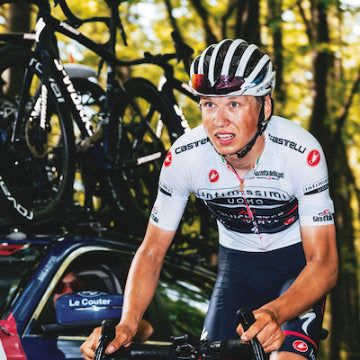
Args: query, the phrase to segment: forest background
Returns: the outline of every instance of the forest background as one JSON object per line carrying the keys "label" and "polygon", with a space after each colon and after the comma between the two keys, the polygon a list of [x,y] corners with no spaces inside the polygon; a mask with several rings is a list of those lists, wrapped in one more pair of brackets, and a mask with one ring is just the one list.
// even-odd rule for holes
{"label": "forest background", "polygon": [[[207,45],[225,38],[241,38],[258,45],[271,56],[276,68],[275,113],[288,118],[308,129],[322,144],[328,161],[331,194],[336,210],[337,239],[340,256],[340,276],[336,287],[328,298],[325,326],[330,332],[330,337],[321,345],[320,359],[336,360],[341,359],[360,360],[359,264],[360,238],[359,227],[360,183],[359,179],[360,159],[360,55],[360,0],[155,0],[139,1],[133,0],[121,3],[121,15],[128,38],[127,48],[119,41],[116,54],[122,59],[131,59],[142,57],[145,51],[162,53],[174,51],[170,35],[172,30],[177,30],[186,42],[194,48],[196,56]],[[34,28],[36,14],[35,7],[25,2],[21,4],[4,5],[0,7],[0,31],[27,31]],[[76,62],[84,63],[97,69],[98,64],[95,55],[59,37],[59,45],[63,60],[68,61],[70,57]],[[68,0],[69,7],[80,17],[107,15],[108,11],[104,2],[95,0]],[[121,77],[142,76],[154,81],[162,73],[155,67],[138,66],[131,69],[120,69]],[[97,24],[82,26],[81,31],[96,41],[103,42],[107,40],[106,29]],[[200,123],[200,115],[195,106],[184,103],[188,120],[192,127]],[[177,77],[187,82],[188,76],[181,65],[175,63]],[[64,18],[59,8],[53,8],[52,12],[59,18]],[[214,242],[214,237],[210,236],[209,241]]]}

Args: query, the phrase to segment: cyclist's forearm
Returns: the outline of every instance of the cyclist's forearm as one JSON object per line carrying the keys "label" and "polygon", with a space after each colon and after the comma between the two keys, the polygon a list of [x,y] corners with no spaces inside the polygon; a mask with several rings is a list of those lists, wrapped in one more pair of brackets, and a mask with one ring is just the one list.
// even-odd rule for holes
{"label": "cyclist's forearm", "polygon": [[143,315],[150,303],[154,295],[165,255],[174,235],[174,232],[164,231],[151,225],[150,224],[142,244],[139,248],[135,255],[131,265],[125,289],[124,300],[123,314],[121,322],[126,323],[133,328],[138,326]]}
{"label": "cyclist's forearm", "polygon": [[263,306],[262,309],[266,309],[272,311],[280,324],[281,324],[303,313],[311,308],[313,304],[328,293],[334,287],[337,277],[337,269],[333,266],[328,267],[328,264],[322,264],[315,261],[308,264],[301,273],[289,289],[281,296],[277,299]]}
{"label": "cyclist's forearm", "polygon": [[126,285],[125,291],[123,313],[122,318],[122,322],[129,322],[133,323],[136,322],[137,327],[155,292],[160,270],[163,262],[155,259],[140,248],[136,254],[132,263]]}
{"label": "cyclist's forearm", "polygon": [[335,238],[335,228],[331,226],[324,227],[320,229],[312,228],[302,228],[303,245],[307,263],[305,267],[294,282],[286,292],[277,299],[265,305],[263,308],[274,312],[280,324],[295,317],[311,308],[313,304],[328,293],[336,284],[338,272],[338,261]]}

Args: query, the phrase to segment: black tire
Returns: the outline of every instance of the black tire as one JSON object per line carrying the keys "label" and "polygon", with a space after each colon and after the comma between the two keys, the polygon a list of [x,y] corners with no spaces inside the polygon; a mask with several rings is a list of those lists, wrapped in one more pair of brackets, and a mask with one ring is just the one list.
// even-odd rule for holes
{"label": "black tire", "polygon": [[[114,188],[127,213],[136,224],[138,229],[142,230],[147,221],[157,193],[159,173],[167,152],[170,147],[179,134],[177,126],[165,101],[154,85],[145,79],[139,78],[133,78],[123,83],[127,93],[121,100],[120,115],[122,119],[122,124],[110,122],[109,131],[113,139],[112,143],[115,149],[115,171],[112,177]],[[160,116],[163,123],[162,131],[156,134]]]}
{"label": "black tire", "polygon": [[[104,200],[110,201],[109,191],[106,190],[106,185],[103,172],[96,159],[91,151],[79,151],[77,155],[77,162],[78,168],[75,175],[74,196],[74,201],[88,210],[97,210],[104,205]],[[86,78],[81,78],[75,77],[70,79],[78,93],[86,115],[91,121],[95,130],[101,120],[101,110],[104,108],[106,100],[106,93],[100,85]],[[102,136],[99,140],[103,148],[104,142],[105,137]],[[74,135],[77,139],[77,134]]]}
{"label": "black tire", "polygon": [[[12,220],[15,226],[29,231],[37,224],[43,224],[60,216],[72,194],[74,175],[74,139],[71,118],[65,105],[55,96],[55,92],[59,98],[58,86],[54,81],[48,88],[48,112],[50,116],[49,125],[46,132],[39,132],[39,116],[35,115],[30,116],[37,98],[36,91],[40,82],[39,75],[40,64],[32,52],[14,48],[10,49],[0,57],[0,149],[1,153],[0,162],[0,205],[4,214]],[[36,70],[28,96],[25,111],[18,131],[15,135],[18,140],[14,143],[10,141],[13,134],[13,126],[17,112],[17,107],[24,71],[29,65],[31,58]]]}

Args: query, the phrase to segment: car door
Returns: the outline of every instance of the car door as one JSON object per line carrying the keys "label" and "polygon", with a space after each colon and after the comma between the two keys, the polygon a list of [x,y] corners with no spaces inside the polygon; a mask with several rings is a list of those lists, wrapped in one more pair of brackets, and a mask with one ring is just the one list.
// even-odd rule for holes
{"label": "car door", "polygon": [[57,323],[55,311],[56,295],[58,284],[69,271],[76,271],[81,288],[75,290],[86,292],[103,292],[115,294],[121,294],[123,290],[131,258],[131,253],[113,248],[97,246],[83,246],[67,256],[59,267],[49,284],[47,290],[41,299],[22,337],[22,343],[28,360],[43,359],[46,353],[46,359],[51,359],[55,360],[62,359],[82,359],[79,347],[82,343],[91,332],[94,327],[99,325],[101,321],[96,322],[92,321],[81,325],[61,326]]}

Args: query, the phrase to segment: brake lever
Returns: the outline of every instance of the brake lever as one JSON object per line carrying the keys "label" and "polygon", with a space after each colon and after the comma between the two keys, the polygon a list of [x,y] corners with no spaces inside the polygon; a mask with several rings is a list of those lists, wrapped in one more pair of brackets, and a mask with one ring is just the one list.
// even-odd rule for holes
{"label": "brake lever", "polygon": [[194,52],[194,50],[188,45],[183,41],[180,35],[177,31],[173,31],[171,34],[176,52],[178,62],[182,61],[184,65],[186,71],[189,75],[190,71],[191,56]]}
{"label": "brake lever", "polygon": [[102,322],[102,326],[101,333],[99,337],[99,341],[95,351],[94,360],[102,360],[107,346],[113,340],[115,336],[115,324],[114,320],[103,320]]}
{"label": "brake lever", "polygon": [[[238,319],[242,326],[246,332],[255,321],[255,318],[251,310],[245,308],[237,311],[237,313]],[[256,337],[253,337],[249,342],[256,360],[267,360],[269,359],[269,355],[265,353],[260,343]]]}

